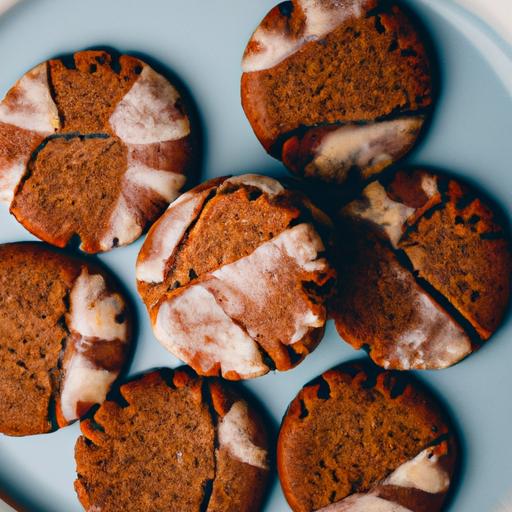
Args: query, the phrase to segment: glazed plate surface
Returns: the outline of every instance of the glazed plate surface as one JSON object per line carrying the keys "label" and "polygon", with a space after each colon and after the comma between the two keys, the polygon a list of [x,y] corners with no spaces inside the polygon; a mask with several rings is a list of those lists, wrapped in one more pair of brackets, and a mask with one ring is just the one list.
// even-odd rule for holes
{"label": "glazed plate surface", "polygon": [[[266,155],[253,134],[241,108],[239,94],[240,62],[246,41],[265,13],[275,4],[274,0],[186,0],[90,0],[83,2],[64,0],[25,0],[0,18],[0,97],[27,69],[49,58],[82,49],[107,47],[144,57],[168,74],[179,76],[193,98],[201,117],[205,151],[201,179],[245,172],[287,175],[281,164]],[[441,95],[430,130],[419,148],[407,159],[407,163],[433,166],[466,178],[491,196],[512,219],[512,50],[481,22],[448,0],[412,0],[408,2],[429,29],[440,59]],[[484,349],[452,369],[435,372],[420,372],[417,377],[442,396],[461,433],[464,454],[459,482],[448,510],[452,512],[493,512],[512,499],[512,444],[509,439],[512,422],[512,321],[510,313],[502,327]],[[80,429],[77,423],[54,434],[16,439],[0,435],[0,488],[5,489],[31,512],[73,512],[82,510],[73,490],[75,471],[73,448]],[[324,341],[306,361],[293,371],[269,375],[244,384],[265,406],[276,429],[287,406],[303,384],[338,363],[362,357],[339,339],[330,321]],[[128,374],[133,375],[155,367],[180,364],[154,340],[146,313],[136,294],[134,265],[142,240],[99,257],[123,280],[137,306],[139,330],[136,352]],[[34,239],[2,206],[0,213],[0,243]],[[289,510],[275,478],[265,510],[275,512]]]}

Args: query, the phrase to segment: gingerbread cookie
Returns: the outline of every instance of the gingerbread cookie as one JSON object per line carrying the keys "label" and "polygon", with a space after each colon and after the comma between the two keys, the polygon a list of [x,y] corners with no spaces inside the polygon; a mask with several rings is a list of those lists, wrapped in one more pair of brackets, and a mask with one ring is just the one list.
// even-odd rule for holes
{"label": "gingerbread cookie", "polygon": [[38,243],[0,244],[0,396],[0,433],[17,436],[45,433],[68,424],[85,414],[91,406],[103,401],[111,385],[119,374],[129,351],[130,337],[130,325],[126,302],[105,272],[79,260],[60,254]]}
{"label": "gingerbread cookie", "polygon": [[80,237],[82,250],[93,253],[134,242],[177,196],[184,183],[193,159],[193,147],[189,121],[178,92],[167,80],[139,59],[124,55],[116,62],[109,53],[99,51],[87,51],[74,54],[74,67],[68,67],[60,60],[52,60],[38,65],[19,80],[0,104],[0,199],[7,203],[17,220],[39,238],[62,248],[75,236]]}
{"label": "gingerbread cookie", "polygon": [[121,400],[104,402],[92,419],[84,420],[81,425],[83,436],[78,439],[75,450],[78,476],[75,485],[80,501],[86,510],[117,511],[138,511],[145,510],[201,512],[256,512],[260,509],[269,473],[268,443],[264,425],[258,416],[241,397],[218,380],[203,380],[185,369],[173,371],[165,370],[153,372],[120,387]]}
{"label": "gingerbread cookie", "polygon": [[320,234],[328,229],[329,220],[302,195],[286,189],[276,180],[258,175],[246,175],[229,178],[221,178],[207,182],[180,197],[151,229],[139,255],[136,272],[139,291],[149,311],[155,336],[168,350],[194,368],[199,374],[211,376],[220,374],[227,379],[244,379],[263,375],[271,369],[288,370],[297,364],[314,349],[322,337],[326,320],[325,301],[335,274],[324,256],[325,244]]}
{"label": "gingerbread cookie", "polygon": [[453,479],[457,456],[457,444],[451,428],[435,401],[422,389],[402,375],[386,372],[380,372],[358,364],[344,366],[328,371],[303,388],[291,404],[283,420],[278,442],[278,471],[283,491],[294,512],[366,512],[370,511],[395,512],[433,512],[440,511]]}
{"label": "gingerbread cookie", "polygon": [[431,65],[419,29],[398,3],[375,0],[294,0],[283,2],[270,11],[251,37],[243,56],[241,92],[243,108],[256,135],[266,150],[296,174],[342,184],[349,178],[365,180],[403,157],[415,144],[433,103],[433,85]]}
{"label": "gingerbread cookie", "polygon": [[479,347],[499,327],[509,300],[511,264],[509,236],[493,209],[472,190],[455,180],[422,171],[399,171],[387,183],[374,182],[365,188],[360,196],[341,210],[340,237],[346,242],[339,247],[340,278],[337,297],[332,310],[340,336],[356,348],[366,347],[376,364],[393,369],[435,369],[453,365]]}

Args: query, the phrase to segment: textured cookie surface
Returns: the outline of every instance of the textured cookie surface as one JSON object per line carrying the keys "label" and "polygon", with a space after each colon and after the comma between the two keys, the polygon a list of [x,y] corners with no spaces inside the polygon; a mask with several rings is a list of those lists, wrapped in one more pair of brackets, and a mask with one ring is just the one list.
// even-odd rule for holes
{"label": "textured cookie surface", "polygon": [[384,184],[375,182],[366,187],[361,196],[341,210],[340,237],[347,242],[340,245],[339,258],[340,272],[345,278],[339,280],[338,292],[332,310],[340,335],[356,348],[367,348],[373,360],[381,366],[394,369],[445,368],[463,359],[490,337],[500,324],[509,301],[511,260],[509,236],[493,210],[472,191],[455,180],[421,171],[400,171]]}
{"label": "textured cookie surface", "polygon": [[303,388],[291,404],[283,420],[278,442],[278,469],[282,488],[291,507],[295,512],[366,512],[370,511],[395,512],[433,512],[440,511],[452,480],[456,462],[456,441],[442,413],[431,397],[404,376],[388,372],[376,372],[360,365],[346,365],[329,371]]}
{"label": "textured cookie surface", "polygon": [[93,405],[103,401],[110,386],[119,373],[128,353],[130,332],[125,301],[103,272],[82,262],[57,253],[38,243],[0,245],[0,396],[0,432],[16,436],[45,433],[76,420]]}
{"label": "textured cookie surface", "polygon": [[75,450],[78,477],[75,486],[80,500],[86,510],[117,511],[125,512],[146,510],[196,512],[254,512],[259,510],[264,495],[268,473],[267,437],[263,423],[244,400],[217,380],[205,380],[181,369],[174,372],[164,370],[150,373],[121,387],[120,392],[125,404],[112,401],[105,402],[94,415],[94,420],[84,420],[81,425],[83,436],[78,439]]}
{"label": "textured cookie surface", "polygon": [[79,236],[82,250],[94,253],[133,242],[178,194],[192,165],[193,146],[189,120],[183,108],[179,94],[168,81],[139,59],[123,55],[116,61],[108,52],[87,51],[74,54],[74,64],[69,68],[60,60],[52,60],[37,66],[19,80],[0,104],[0,199],[9,205],[11,213],[29,230],[43,240],[60,247],[67,245],[74,236]]}
{"label": "textured cookie surface", "polygon": [[281,3],[269,12],[254,33],[245,51],[242,66],[243,70],[241,90],[243,107],[257,137],[268,152],[285,163],[290,170],[300,175],[341,183],[349,178],[364,179],[381,171],[407,153],[414,145],[432,105],[432,90],[431,67],[424,45],[413,22],[396,3],[371,0],[294,0]]}
{"label": "textured cookie surface", "polygon": [[210,181],[181,196],[151,229],[139,255],[137,266],[138,289],[148,309],[157,339],[170,351],[203,375],[220,375],[235,380],[263,375],[274,367],[280,370],[290,369],[314,349],[322,336],[326,318],[325,299],[334,277],[334,272],[324,257],[325,246],[319,233],[329,221],[301,195],[285,189],[274,179],[254,174]]}

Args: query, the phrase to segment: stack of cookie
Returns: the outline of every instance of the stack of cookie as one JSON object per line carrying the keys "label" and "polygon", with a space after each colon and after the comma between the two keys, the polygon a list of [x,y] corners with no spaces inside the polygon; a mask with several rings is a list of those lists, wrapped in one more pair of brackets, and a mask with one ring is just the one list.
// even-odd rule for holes
{"label": "stack of cookie", "polygon": [[[0,197],[21,224],[44,242],[0,245],[0,433],[16,436],[48,433],[80,419],[82,435],[76,443],[76,493],[86,511],[260,511],[275,460],[287,503],[296,512],[436,512],[442,509],[456,475],[459,446],[451,421],[435,398],[404,370],[448,368],[485,344],[501,324],[509,300],[511,265],[509,234],[496,207],[474,189],[447,174],[397,165],[424,132],[436,98],[435,70],[425,37],[414,16],[395,2],[376,0],[291,0],[278,5],[260,23],[245,49],[241,87],[243,108],[261,145],[300,179],[286,186],[272,177],[250,174],[213,179],[179,194],[195,174],[200,148],[186,102],[167,79],[139,59],[94,50],[77,53],[71,63],[53,59],[24,74],[0,104]],[[264,413],[232,381],[248,380],[301,365],[322,340],[328,318],[333,318],[341,338],[356,349],[365,349],[373,362],[343,364],[304,385],[284,415],[278,439],[274,444]],[[117,384],[132,351],[132,307],[125,290],[105,267],[74,251],[96,254],[131,243],[148,231],[133,271],[157,341],[187,366],[174,370],[162,368]],[[316,203],[303,192],[314,182]]]}

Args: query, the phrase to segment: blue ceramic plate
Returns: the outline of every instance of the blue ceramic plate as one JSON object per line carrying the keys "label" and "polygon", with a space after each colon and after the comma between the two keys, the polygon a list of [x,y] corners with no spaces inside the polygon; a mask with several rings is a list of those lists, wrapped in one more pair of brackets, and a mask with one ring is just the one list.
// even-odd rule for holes
{"label": "blue ceramic plate", "polygon": [[[26,0],[0,18],[0,96],[4,95],[17,78],[34,65],[53,56],[86,48],[108,46],[123,52],[149,56],[163,68],[177,74],[188,88],[197,105],[204,126],[205,154],[202,179],[229,173],[251,172],[285,174],[282,165],[265,154],[254,136],[239,104],[240,59],[248,37],[275,0],[144,0],[90,0],[83,2],[64,0]],[[408,158],[409,163],[426,164],[451,171],[479,185],[512,216],[512,51],[482,23],[447,0],[410,0],[411,5],[429,29],[440,57],[442,92],[430,130],[422,145]],[[454,368],[438,372],[420,372],[419,377],[444,398],[461,432],[464,454],[460,481],[449,510],[459,512],[495,512],[512,492],[512,370],[512,323],[509,318],[485,348]],[[82,510],[73,490],[75,471],[73,448],[79,429],[77,424],[49,435],[18,438],[0,437],[0,485],[31,511],[70,512]],[[264,403],[277,427],[289,402],[304,383],[334,365],[361,356],[341,341],[330,323],[323,343],[306,361],[293,371],[270,375],[244,384]],[[146,315],[135,293],[134,263],[141,241],[99,257],[127,284],[137,305],[140,327],[135,357],[130,369],[130,375],[158,366],[178,366],[178,362],[154,340]],[[34,239],[2,208],[0,212],[0,243]],[[289,511],[276,478],[265,509],[274,512]]]}

